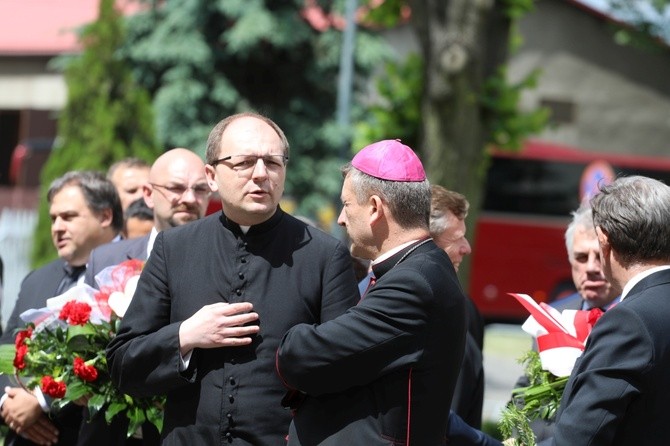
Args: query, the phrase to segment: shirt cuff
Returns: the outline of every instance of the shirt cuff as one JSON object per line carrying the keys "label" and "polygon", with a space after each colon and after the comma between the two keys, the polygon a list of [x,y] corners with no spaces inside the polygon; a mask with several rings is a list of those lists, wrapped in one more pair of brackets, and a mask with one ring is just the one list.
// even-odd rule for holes
{"label": "shirt cuff", "polygon": [[181,362],[180,365],[180,372],[187,370],[190,363],[190,360],[192,356],[193,350],[191,350],[183,356],[180,355]]}
{"label": "shirt cuff", "polygon": [[33,394],[37,399],[40,405],[40,406],[45,413],[49,413],[50,411],[50,407],[45,398],[40,388],[36,386],[33,390]]}

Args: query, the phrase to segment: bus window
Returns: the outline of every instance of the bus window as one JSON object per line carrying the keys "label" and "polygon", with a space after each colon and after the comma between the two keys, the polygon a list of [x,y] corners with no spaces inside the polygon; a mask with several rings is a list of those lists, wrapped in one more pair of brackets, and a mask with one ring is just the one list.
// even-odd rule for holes
{"label": "bus window", "polygon": [[487,177],[482,210],[476,224],[469,288],[470,295],[486,320],[520,321],[527,317],[527,311],[506,293],[513,292],[529,294],[538,302],[551,302],[574,292],[564,239],[564,233],[573,210],[577,209],[584,191],[601,181],[611,181],[615,176],[645,175],[670,184],[670,158],[654,158],[589,152],[530,140],[520,153],[510,154],[497,152],[493,154]]}

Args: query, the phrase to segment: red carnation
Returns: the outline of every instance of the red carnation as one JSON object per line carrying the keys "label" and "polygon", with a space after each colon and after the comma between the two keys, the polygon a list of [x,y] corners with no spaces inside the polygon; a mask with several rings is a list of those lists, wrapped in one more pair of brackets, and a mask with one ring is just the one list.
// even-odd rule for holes
{"label": "red carnation", "polygon": [[83,380],[88,382],[92,382],[96,380],[98,376],[98,372],[96,368],[91,365],[87,365],[83,359],[79,357],[75,357],[74,362],[74,373],[78,376]]}
{"label": "red carnation", "polygon": [[68,301],[63,307],[58,317],[62,320],[66,320],[71,325],[85,325],[89,320],[91,309],[90,305],[84,302],[72,301]]}
{"label": "red carnation", "polygon": [[13,363],[14,367],[18,370],[23,370],[26,366],[24,359],[28,351],[28,346],[23,343],[16,347],[16,352],[15,357]]}
{"label": "red carnation", "polygon": [[64,398],[66,391],[66,384],[62,381],[57,381],[53,379],[53,377],[47,375],[41,378],[41,389],[43,393],[53,398]]}
{"label": "red carnation", "polygon": [[32,335],[32,328],[28,328],[25,330],[19,331],[16,336],[15,339],[15,345],[17,348],[20,346],[25,344],[25,340],[30,338]]}

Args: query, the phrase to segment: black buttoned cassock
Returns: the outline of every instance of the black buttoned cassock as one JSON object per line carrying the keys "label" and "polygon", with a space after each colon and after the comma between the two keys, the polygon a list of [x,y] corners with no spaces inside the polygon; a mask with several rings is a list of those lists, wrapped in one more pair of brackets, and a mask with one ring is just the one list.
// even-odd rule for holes
{"label": "black buttoned cassock", "polygon": [[[338,316],[359,300],[350,254],[342,243],[320,230],[309,226],[278,209],[274,216],[262,224],[250,227],[246,235],[221,213],[158,234],[150,257],[145,266],[135,295],[116,337],[108,348],[108,361],[113,380],[123,391],[131,395],[167,394],[163,435],[165,445],[223,444],[238,445],[285,445],[291,414],[280,405],[286,390],[275,371],[275,354],[281,338],[289,328],[299,323],[317,324]],[[187,371],[181,372],[178,334],[180,323],[205,305],[221,302],[245,302],[251,302],[259,316],[260,331],[249,346],[194,350]]]}

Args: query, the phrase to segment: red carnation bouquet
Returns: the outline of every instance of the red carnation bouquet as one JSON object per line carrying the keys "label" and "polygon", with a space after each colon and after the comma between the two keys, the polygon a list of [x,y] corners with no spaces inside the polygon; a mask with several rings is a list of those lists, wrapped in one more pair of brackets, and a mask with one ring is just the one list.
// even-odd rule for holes
{"label": "red carnation bouquet", "polygon": [[132,398],[119,392],[112,384],[107,371],[105,348],[114,335],[135,291],[143,263],[138,260],[129,260],[120,264],[106,268],[97,275],[98,290],[86,285],[78,285],[59,296],[49,299],[45,308],[28,310],[19,316],[27,325],[17,333],[14,345],[0,345],[0,373],[13,374],[21,385],[29,390],[39,387],[42,392],[52,398],[51,408],[55,411],[69,403],[87,404],[91,417],[102,411],[108,423],[117,415],[129,417],[128,436],[132,435],[147,419],[161,431],[162,425],[162,406],[164,398]]}

